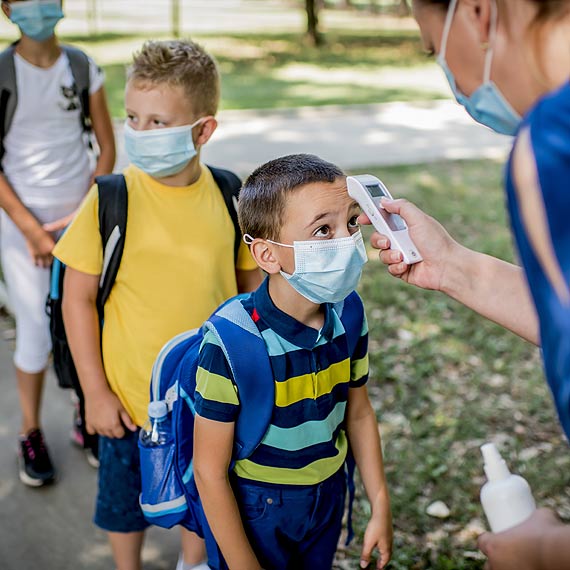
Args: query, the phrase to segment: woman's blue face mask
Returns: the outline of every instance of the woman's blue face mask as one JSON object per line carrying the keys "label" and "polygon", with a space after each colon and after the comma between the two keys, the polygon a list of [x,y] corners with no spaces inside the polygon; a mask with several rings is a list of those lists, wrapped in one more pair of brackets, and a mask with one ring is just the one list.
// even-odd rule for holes
{"label": "woman's blue face mask", "polygon": [[442,68],[458,103],[464,106],[473,119],[499,133],[509,135],[515,134],[522,119],[520,115],[516,112],[504,97],[496,85],[491,81],[490,77],[493,54],[493,46],[497,29],[497,8],[495,2],[491,2],[491,36],[490,46],[487,50],[485,63],[483,83],[469,97],[459,91],[454,76],[446,62],[445,57],[449,34],[457,4],[457,0],[452,0],[449,6],[442,37],[440,50],[437,61]]}

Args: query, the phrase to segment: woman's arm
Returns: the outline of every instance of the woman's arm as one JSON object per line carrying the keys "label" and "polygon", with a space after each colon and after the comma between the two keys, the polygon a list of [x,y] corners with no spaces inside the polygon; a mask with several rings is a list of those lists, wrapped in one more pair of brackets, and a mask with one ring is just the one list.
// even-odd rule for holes
{"label": "woman's arm", "polygon": [[388,562],[391,556],[393,535],[389,494],[385,478],[381,444],[376,416],[368,398],[366,386],[349,389],[346,423],[350,445],[366,491],[372,510],[371,518],[365,533],[361,558],[361,567],[367,567],[373,550],[376,546],[380,552],[377,568],[383,568]]}
{"label": "woman's arm", "polygon": [[[534,344],[539,344],[538,321],[522,270],[516,266],[488,255],[473,251],[457,243],[440,223],[406,200],[382,200],[387,211],[401,215],[407,223],[411,237],[418,248],[423,258],[422,262],[409,266],[402,262],[401,252],[391,249],[388,238],[378,233],[372,235],[371,244],[380,251],[380,258],[391,274],[421,288],[441,291],[490,320],[508,329]],[[358,219],[362,223],[370,223],[364,214]]]}
{"label": "woman's arm", "polygon": [[233,570],[261,570],[260,566],[245,533],[236,500],[229,482],[228,472],[232,454],[234,434],[234,422],[219,422],[196,415],[194,433],[194,475],[207,520],[228,565]]}

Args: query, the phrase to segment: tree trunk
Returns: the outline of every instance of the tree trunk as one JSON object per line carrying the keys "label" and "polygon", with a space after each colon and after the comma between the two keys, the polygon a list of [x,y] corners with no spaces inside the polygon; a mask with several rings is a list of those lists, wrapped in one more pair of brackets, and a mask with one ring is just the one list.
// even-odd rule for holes
{"label": "tree trunk", "polygon": [[308,25],[307,30],[308,35],[312,42],[316,46],[321,45],[323,41],[318,29],[318,0],[305,0],[305,3],[307,15],[307,21]]}
{"label": "tree trunk", "polygon": [[180,0],[172,0],[171,10],[172,14],[172,34],[175,38],[179,38],[181,30],[180,29]]}
{"label": "tree trunk", "polygon": [[398,9],[398,14],[401,18],[402,17],[410,16],[411,13],[409,5],[407,1],[408,0],[400,0],[399,6]]}

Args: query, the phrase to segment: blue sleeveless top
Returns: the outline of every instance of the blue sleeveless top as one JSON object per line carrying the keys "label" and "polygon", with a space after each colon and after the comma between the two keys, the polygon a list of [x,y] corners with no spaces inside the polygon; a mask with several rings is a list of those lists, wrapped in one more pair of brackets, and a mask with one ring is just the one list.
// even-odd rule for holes
{"label": "blue sleeveless top", "polygon": [[[535,157],[539,181],[555,254],[566,282],[570,287],[570,82],[542,98],[524,119],[518,133],[529,127],[532,147]],[[561,424],[568,438],[570,438],[570,306],[561,301],[549,281],[533,251],[524,227],[515,190],[512,171],[513,153],[512,152],[506,170],[506,190],[512,227],[521,260],[536,308],[539,320],[542,349],[546,376],[555,401]]]}

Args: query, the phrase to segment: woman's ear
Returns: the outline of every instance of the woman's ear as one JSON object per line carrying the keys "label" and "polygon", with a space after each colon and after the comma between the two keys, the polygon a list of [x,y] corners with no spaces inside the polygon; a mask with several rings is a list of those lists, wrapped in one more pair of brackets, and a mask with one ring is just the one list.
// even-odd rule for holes
{"label": "woman's ear", "polygon": [[462,2],[468,11],[468,18],[477,31],[480,44],[483,50],[487,50],[491,39],[491,28],[493,13],[496,21],[497,15],[497,9],[496,0],[462,0]]}
{"label": "woman's ear", "polygon": [[278,274],[281,270],[281,265],[274,254],[273,245],[264,240],[257,238],[251,242],[250,247],[251,254],[258,265],[262,270],[269,274]]}

